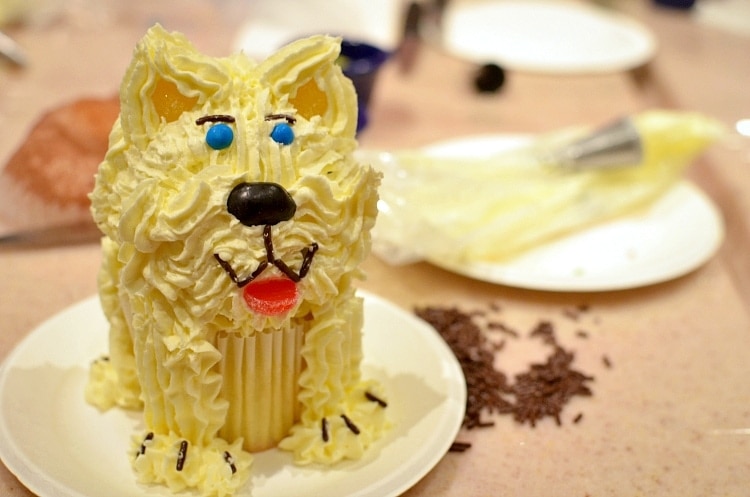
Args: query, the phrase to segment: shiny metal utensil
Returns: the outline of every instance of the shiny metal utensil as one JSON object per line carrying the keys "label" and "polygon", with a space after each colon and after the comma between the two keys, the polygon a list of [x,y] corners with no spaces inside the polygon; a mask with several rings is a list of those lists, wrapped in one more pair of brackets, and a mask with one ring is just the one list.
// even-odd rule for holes
{"label": "shiny metal utensil", "polygon": [[15,40],[14,40],[1,31],[0,32],[0,55],[17,66],[24,67],[27,63],[27,59],[24,52]]}
{"label": "shiny metal utensil", "polygon": [[103,236],[101,232],[93,222],[79,223],[26,230],[0,235],[0,250],[11,249],[36,248],[46,248],[56,246],[77,245],[98,242]]}
{"label": "shiny metal utensil", "polygon": [[617,120],[596,130],[582,138],[566,145],[554,152],[554,158],[557,163],[564,167],[577,170],[582,169],[623,167],[640,164],[643,158],[643,150],[642,137],[633,122],[628,116]]}
{"label": "shiny metal utensil", "polygon": [[[570,173],[586,171],[636,167],[642,164],[644,159],[643,137],[630,117],[624,117],[604,126],[595,129],[577,138],[570,135],[574,131],[563,132],[553,140],[544,139],[525,145],[520,145],[498,153],[481,156],[462,158],[436,156],[424,150],[381,151],[365,150],[360,151],[360,159],[386,165],[393,171],[402,171],[396,176],[400,178],[425,173],[433,175],[439,170],[451,176],[460,169],[460,164],[471,163],[473,175],[481,170],[488,177],[495,177],[495,171],[542,166]],[[430,162],[432,168],[404,173],[416,163]]]}

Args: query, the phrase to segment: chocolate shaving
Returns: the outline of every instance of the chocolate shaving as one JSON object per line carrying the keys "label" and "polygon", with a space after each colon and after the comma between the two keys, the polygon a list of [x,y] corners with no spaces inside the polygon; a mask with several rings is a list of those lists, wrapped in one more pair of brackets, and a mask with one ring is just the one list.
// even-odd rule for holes
{"label": "chocolate shaving", "polygon": [[369,401],[376,402],[380,407],[385,408],[388,406],[387,402],[386,402],[373,394],[369,392],[365,392],[365,396]]}
{"label": "chocolate shaving", "polygon": [[482,413],[511,413],[514,406],[502,396],[511,392],[506,375],[493,367],[494,353],[485,336],[469,315],[454,308],[427,307],[415,310],[418,316],[429,323],[438,331],[454,353],[463,370],[467,385],[467,397],[466,410],[463,424],[467,429],[488,426],[482,419]]}
{"label": "chocolate shaving", "polygon": [[578,320],[581,314],[587,312],[590,308],[589,304],[579,304],[578,306],[565,308],[563,311],[563,315],[573,320]]}
{"label": "chocolate shaving", "polygon": [[140,450],[138,455],[142,455],[145,454],[146,450],[146,442],[153,440],[154,436],[154,432],[149,432],[145,437],[142,443],[141,442]]}
{"label": "chocolate shaving", "polygon": [[180,445],[179,451],[177,457],[176,469],[178,472],[183,470],[188,448],[188,440],[183,440]]}
{"label": "chocolate shaving", "polygon": [[456,442],[453,442],[449,449],[450,452],[464,452],[470,448],[471,448],[471,444],[472,443],[455,441]]}
{"label": "chocolate shaving", "polygon": [[323,441],[327,443],[329,440],[328,422],[326,418],[322,418],[321,423],[321,427],[322,437]]}
{"label": "chocolate shaving", "polygon": [[230,263],[222,259],[218,253],[213,253],[214,257],[222,268],[228,275],[233,283],[242,288],[250,283],[263,273],[271,264],[276,267],[292,281],[298,282],[307,275],[310,269],[313,259],[319,248],[318,244],[314,242],[308,247],[306,247],[301,251],[303,259],[299,273],[294,272],[286,263],[281,260],[276,258],[273,245],[272,232],[272,225],[265,225],[262,235],[266,252],[266,260],[261,261],[253,272],[246,278],[240,279]]}
{"label": "chocolate shaving", "polygon": [[275,113],[277,114],[272,114],[266,115],[264,120],[267,121],[280,120],[284,120],[291,125],[296,123],[296,118],[292,115],[280,113]]}
{"label": "chocolate shaving", "polygon": [[[552,352],[544,363],[530,365],[528,370],[515,376],[511,384],[505,373],[494,368],[495,352],[502,348],[501,344],[492,343],[473,319],[478,313],[465,313],[453,308],[427,307],[415,310],[416,314],[434,327],[448,344],[461,365],[467,384],[467,403],[463,426],[468,429],[492,426],[492,422],[482,421],[483,414],[509,414],[520,424],[529,423],[533,428],[538,421],[549,416],[560,426],[562,408],[575,396],[589,396],[593,394],[587,384],[594,378],[572,369],[574,354],[564,349],[557,341],[553,324],[548,321],[541,321],[531,330],[529,337],[540,338],[545,345],[552,347]],[[497,324],[487,325],[487,331],[498,330],[502,332],[509,328]],[[584,306],[579,306],[578,310],[585,310]]]}
{"label": "chocolate shaving", "polygon": [[351,420],[346,414],[342,414],[341,417],[349,430],[356,435],[360,435],[360,430]]}
{"label": "chocolate shaving", "polygon": [[197,118],[195,122],[196,125],[201,125],[210,122],[235,123],[235,118],[230,115],[208,115]]}
{"label": "chocolate shaving", "polygon": [[104,355],[104,356],[99,357],[92,361],[92,364],[97,364],[101,362],[109,362],[110,360],[109,356]]}
{"label": "chocolate shaving", "polygon": [[310,246],[303,249],[302,253],[303,261],[300,268],[299,275],[300,279],[305,277],[309,271],[312,261],[313,257],[319,248],[318,244],[313,242]]}
{"label": "chocolate shaving", "polygon": [[224,454],[224,459],[225,461],[230,467],[232,474],[236,474],[237,470],[234,460],[230,453],[231,452],[225,451]]}
{"label": "chocolate shaving", "polygon": [[554,328],[551,322],[547,321],[540,321],[537,325],[530,333],[529,337],[539,337],[546,343],[550,345],[555,345]]}
{"label": "chocolate shaving", "polygon": [[545,363],[531,365],[529,370],[516,376],[513,391],[516,400],[513,412],[514,419],[520,423],[529,422],[533,428],[537,421],[546,417],[553,417],[557,425],[561,425],[560,414],[563,408],[573,396],[589,396],[593,394],[585,383],[594,379],[570,368],[574,354],[565,350],[554,342],[554,337],[545,336],[545,340],[550,340],[554,350]]}
{"label": "chocolate shaving", "polygon": [[499,331],[514,338],[519,338],[519,333],[515,330],[500,322],[489,322],[487,325],[487,329]]}

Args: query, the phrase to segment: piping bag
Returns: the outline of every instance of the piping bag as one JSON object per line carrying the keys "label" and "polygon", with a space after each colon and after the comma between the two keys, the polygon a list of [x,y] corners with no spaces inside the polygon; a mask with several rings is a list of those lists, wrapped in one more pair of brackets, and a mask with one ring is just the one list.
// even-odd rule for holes
{"label": "piping bag", "polygon": [[623,118],[596,130],[564,129],[541,136],[518,147],[488,155],[436,155],[423,150],[388,152],[363,152],[360,158],[382,172],[378,220],[373,231],[373,251],[378,257],[393,265],[445,258],[458,262],[504,262],[543,244],[617,217],[633,215],[646,208],[679,181],[687,167],[700,153],[726,133],[724,127],[716,121],[699,113],[653,110]]}

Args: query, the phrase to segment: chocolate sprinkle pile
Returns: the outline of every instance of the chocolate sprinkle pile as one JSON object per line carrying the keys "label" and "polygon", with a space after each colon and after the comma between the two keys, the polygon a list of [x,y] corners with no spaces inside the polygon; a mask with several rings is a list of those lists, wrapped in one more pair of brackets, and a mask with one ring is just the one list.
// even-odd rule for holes
{"label": "chocolate sprinkle pile", "polygon": [[521,423],[528,421],[533,427],[538,420],[548,416],[554,418],[557,424],[561,425],[560,413],[569,400],[576,395],[585,396],[591,396],[592,392],[585,383],[593,380],[593,377],[585,375],[570,368],[574,358],[574,353],[565,350],[553,340],[554,351],[543,364],[532,364],[527,372],[517,375],[513,390],[516,400],[513,412],[514,419]]}
{"label": "chocolate sprinkle pile", "polygon": [[[468,429],[490,426],[494,423],[482,420],[484,414],[509,414],[520,424],[528,423],[533,427],[541,420],[547,417],[553,418],[558,425],[562,424],[560,415],[565,405],[575,396],[589,396],[593,394],[587,383],[595,379],[572,368],[574,353],[563,348],[557,341],[552,323],[545,321],[540,322],[529,334],[529,338],[540,338],[544,344],[552,348],[552,352],[543,363],[530,364],[528,370],[516,375],[513,382],[509,382],[506,373],[495,369],[495,352],[501,349],[497,343],[493,343],[474,319],[477,313],[466,313],[452,307],[426,307],[414,309],[416,314],[435,328],[448,344],[460,363],[466,379],[468,396],[463,426]],[[520,334],[507,333],[512,328],[496,323],[489,323],[486,327],[488,332],[495,331],[503,332],[505,336],[520,337]],[[573,422],[578,423],[583,418],[580,413]]]}
{"label": "chocolate sprinkle pile", "polygon": [[494,425],[482,420],[482,412],[504,414],[513,412],[513,405],[502,396],[512,392],[505,374],[494,368],[494,351],[492,345],[470,315],[453,308],[426,307],[415,309],[416,314],[435,328],[440,334],[452,350],[463,370],[467,385],[467,403],[463,426],[468,429]]}

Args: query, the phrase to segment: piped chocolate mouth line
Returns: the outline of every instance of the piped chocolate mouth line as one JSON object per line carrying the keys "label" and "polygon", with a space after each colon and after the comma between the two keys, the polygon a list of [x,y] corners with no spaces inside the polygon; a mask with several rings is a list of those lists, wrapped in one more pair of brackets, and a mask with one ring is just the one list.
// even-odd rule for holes
{"label": "piped chocolate mouth line", "polygon": [[215,258],[227,273],[232,281],[241,289],[263,273],[271,264],[277,268],[292,281],[298,282],[308,274],[314,256],[318,249],[318,244],[314,242],[308,247],[305,247],[302,251],[303,260],[299,272],[295,272],[285,263],[281,260],[275,257],[271,230],[272,225],[265,225],[263,232],[263,239],[266,252],[266,260],[262,261],[254,271],[246,278],[240,279],[229,263],[221,258],[218,253],[214,253]]}

